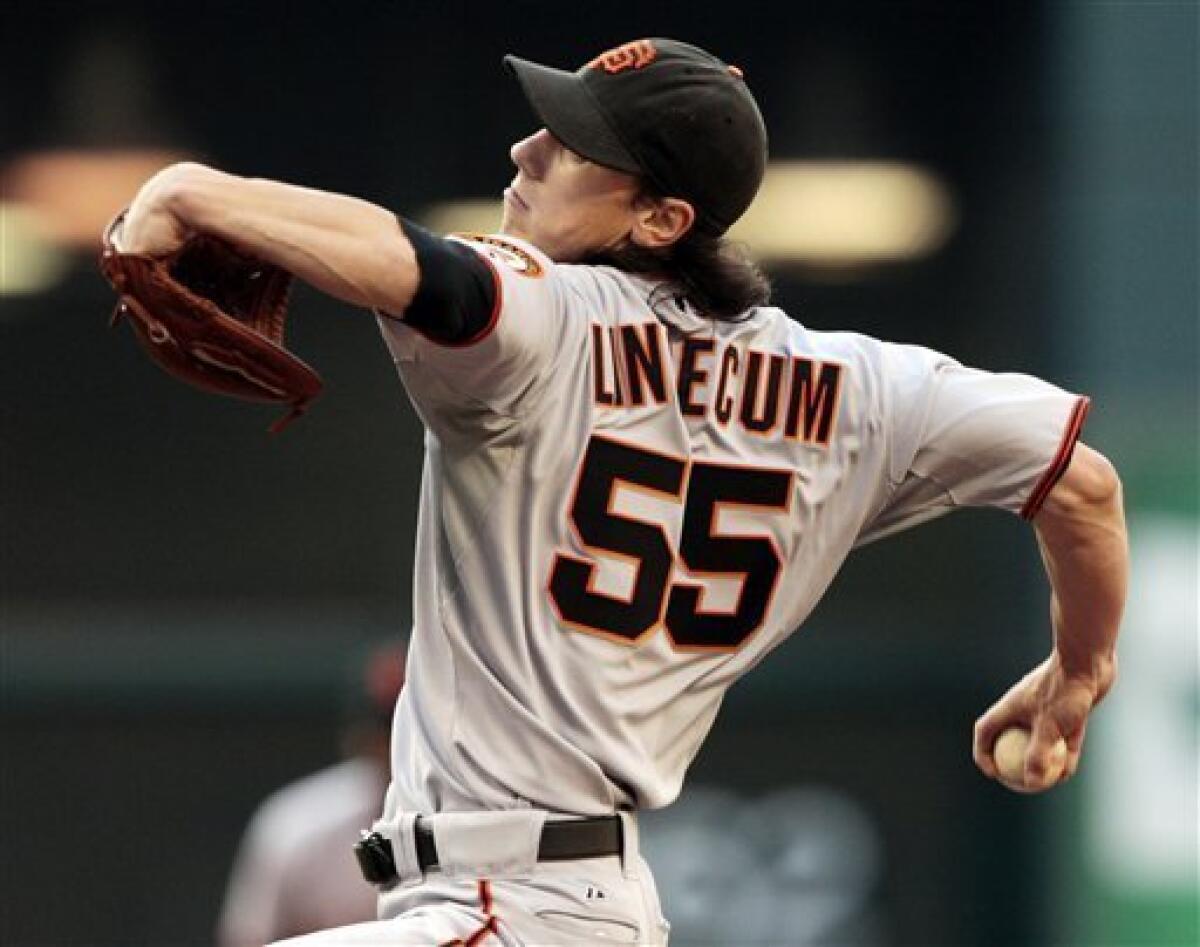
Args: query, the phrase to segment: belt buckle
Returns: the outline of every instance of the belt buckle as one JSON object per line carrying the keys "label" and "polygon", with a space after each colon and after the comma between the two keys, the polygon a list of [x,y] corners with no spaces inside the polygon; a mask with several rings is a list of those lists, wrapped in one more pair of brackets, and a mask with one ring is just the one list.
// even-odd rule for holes
{"label": "belt buckle", "polygon": [[362,830],[360,839],[354,846],[354,852],[364,879],[370,883],[382,887],[389,886],[399,880],[391,842],[379,833]]}

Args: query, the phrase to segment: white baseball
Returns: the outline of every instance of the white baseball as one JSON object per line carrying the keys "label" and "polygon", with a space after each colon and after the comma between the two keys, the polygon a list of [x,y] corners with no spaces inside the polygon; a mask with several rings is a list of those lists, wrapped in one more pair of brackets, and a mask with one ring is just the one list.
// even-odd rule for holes
{"label": "white baseball", "polygon": [[[1032,736],[1028,729],[1014,726],[1002,732],[993,745],[993,758],[999,773],[1001,781],[1010,788],[1019,791],[1026,791],[1024,776],[1024,768],[1026,753]],[[1052,750],[1050,759],[1047,784],[1052,786],[1061,777],[1067,756],[1066,741],[1060,738]]]}

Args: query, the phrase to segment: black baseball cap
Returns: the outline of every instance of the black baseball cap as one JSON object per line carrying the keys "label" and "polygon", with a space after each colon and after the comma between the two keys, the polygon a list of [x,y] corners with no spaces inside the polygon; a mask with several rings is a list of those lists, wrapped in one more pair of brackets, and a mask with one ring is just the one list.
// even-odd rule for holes
{"label": "black baseball cap", "polygon": [[739,69],[692,45],[671,39],[651,38],[627,43],[601,54],[573,73],[538,64],[510,55],[503,62],[514,73],[528,101],[546,128],[567,147],[595,163],[646,178],[660,193],[688,200],[697,212],[697,229],[720,235],[748,208],[761,183],[767,160],[767,134],[761,114]]}

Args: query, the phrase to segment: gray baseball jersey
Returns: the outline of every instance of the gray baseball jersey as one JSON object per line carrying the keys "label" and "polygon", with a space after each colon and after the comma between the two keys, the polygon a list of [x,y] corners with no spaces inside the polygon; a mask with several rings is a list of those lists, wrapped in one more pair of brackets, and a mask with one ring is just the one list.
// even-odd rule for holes
{"label": "gray baseball jersey", "polygon": [[610,268],[555,264],[530,244],[502,236],[464,239],[489,261],[497,285],[496,306],[487,328],[465,345],[440,345],[395,320],[379,320],[401,378],[428,431],[414,576],[415,614],[407,684],[397,708],[387,814],[531,806],[565,814],[598,815],[623,807],[659,807],[673,801],[728,688],[805,621],[852,548],[962,506],[994,506],[1031,516],[1068,462],[1088,401],[1027,375],[979,372],[927,348],[886,343],[857,333],[809,331],[774,307],[755,308],[739,322],[712,321],[643,279]]}

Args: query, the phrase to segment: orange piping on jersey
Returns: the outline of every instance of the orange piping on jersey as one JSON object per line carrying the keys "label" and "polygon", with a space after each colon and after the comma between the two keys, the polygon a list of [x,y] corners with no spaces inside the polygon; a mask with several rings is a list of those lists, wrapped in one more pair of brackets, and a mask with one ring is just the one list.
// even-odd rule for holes
{"label": "orange piping on jersey", "polygon": [[1046,498],[1068,467],[1085,420],[1090,408],[1090,398],[1081,395],[1077,400],[1068,421],[1058,450],[1054,459],[1036,486],[1025,504],[1020,511],[1020,516],[1027,520],[1032,519],[1040,509]]}
{"label": "orange piping on jersey", "polygon": [[465,947],[475,947],[480,944],[488,934],[496,934],[497,919],[493,912],[493,901],[489,880],[482,879],[478,881],[480,901],[486,920],[484,925],[466,941]]}
{"label": "orange piping on jersey", "polygon": [[460,938],[441,944],[440,947],[478,947],[489,934],[496,935],[498,919],[493,912],[493,899],[489,881],[481,878],[478,882],[478,894],[485,919],[483,925],[465,940]]}
{"label": "orange piping on jersey", "polygon": [[503,287],[502,280],[496,267],[492,260],[485,253],[477,253],[487,265],[491,273],[495,290],[495,297],[492,310],[487,323],[473,335],[464,340],[449,343],[436,340],[431,340],[444,347],[451,348],[461,348],[473,346],[481,342],[491,334],[498,323],[503,304]]}
{"label": "orange piping on jersey", "polygon": [[[663,625],[674,651],[684,653],[732,653],[740,650],[756,636],[769,614],[785,568],[785,560],[772,534],[744,536],[749,539],[766,539],[775,555],[779,566],[772,583],[763,613],[764,619],[735,646],[719,645],[713,646],[678,644],[668,624],[664,620]],[[708,532],[710,536],[738,538],[744,534],[722,534],[715,531],[720,508],[730,507],[757,510],[775,510],[789,513],[794,493],[794,472],[756,465],[705,462],[707,466],[715,466],[787,474],[788,484],[783,502],[778,505],[747,503],[728,500],[715,501],[711,512]],[[697,612],[706,615],[736,615],[745,591],[748,572],[719,572],[693,569],[680,554],[679,560],[688,574],[694,576],[741,576],[741,585],[733,609],[722,611],[705,611],[702,607],[706,590],[703,585],[676,580],[667,596],[668,603],[674,588],[685,587],[698,589]],[[689,481],[692,466],[697,462],[689,464]]]}

